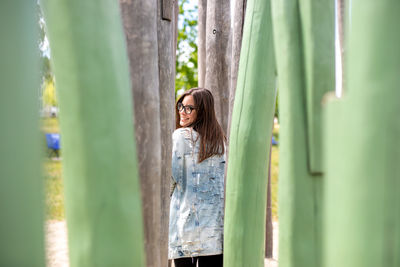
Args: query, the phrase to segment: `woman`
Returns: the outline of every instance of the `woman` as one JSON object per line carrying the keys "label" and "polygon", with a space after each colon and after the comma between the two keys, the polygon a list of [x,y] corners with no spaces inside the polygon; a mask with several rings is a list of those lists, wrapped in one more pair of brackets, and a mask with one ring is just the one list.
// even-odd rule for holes
{"label": "woman", "polygon": [[176,103],[176,129],[173,134],[172,175],[174,186],[170,207],[169,242],[169,258],[174,260],[175,267],[191,266],[195,267],[197,261],[200,267],[221,267],[223,260],[223,225],[224,197],[225,139],[223,131],[216,119],[213,96],[209,90],[201,88],[193,88],[182,95]]}

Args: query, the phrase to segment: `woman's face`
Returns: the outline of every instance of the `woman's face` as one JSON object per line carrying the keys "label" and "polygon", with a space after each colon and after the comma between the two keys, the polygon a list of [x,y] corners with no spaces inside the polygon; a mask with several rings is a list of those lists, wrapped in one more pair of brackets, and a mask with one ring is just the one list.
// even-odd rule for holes
{"label": "woman's face", "polygon": [[[180,117],[180,126],[185,127],[186,127],[192,124],[196,120],[197,116],[197,112],[193,96],[191,95],[186,95],[182,101],[183,107],[180,108],[182,109],[178,109]],[[186,114],[189,113],[191,114]]]}

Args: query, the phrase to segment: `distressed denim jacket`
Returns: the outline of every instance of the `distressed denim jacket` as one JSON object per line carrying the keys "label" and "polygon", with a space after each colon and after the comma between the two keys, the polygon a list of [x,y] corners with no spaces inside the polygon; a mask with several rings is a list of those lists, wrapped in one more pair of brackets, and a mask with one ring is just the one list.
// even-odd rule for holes
{"label": "distressed denim jacket", "polygon": [[198,164],[198,157],[200,141],[199,134],[190,128],[178,128],[173,134],[172,171],[172,177],[176,185],[172,194],[170,206],[169,235],[169,242],[168,255],[170,259],[222,254],[223,249],[224,186],[225,155],[221,156],[214,156],[209,158]]}

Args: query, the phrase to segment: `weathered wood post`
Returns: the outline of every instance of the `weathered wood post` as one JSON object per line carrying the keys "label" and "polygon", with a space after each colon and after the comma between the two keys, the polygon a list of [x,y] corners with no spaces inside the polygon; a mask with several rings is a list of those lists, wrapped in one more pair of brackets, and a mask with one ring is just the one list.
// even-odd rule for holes
{"label": "weathered wood post", "polygon": [[[177,34],[177,22],[179,11],[178,0],[158,0],[157,29],[158,38],[159,76],[160,112],[161,152],[161,175],[159,182],[161,188],[160,193],[161,209],[160,214],[161,218],[160,223],[160,241],[154,240],[159,243],[155,250],[160,252],[159,262],[155,262],[153,266],[158,267],[166,266],[168,259],[168,254],[167,250],[168,246],[169,220],[169,207],[170,199],[169,192],[170,178],[172,175],[171,157],[172,153],[172,134],[174,130],[175,122],[175,77]],[[149,256],[154,258],[154,252]]]}
{"label": "weathered wood post", "polygon": [[280,222],[279,253],[279,267],[299,266],[316,267],[321,267],[322,238],[321,234],[323,198],[322,153],[321,115],[322,108],[321,103],[324,93],[330,90],[334,90],[334,2],[327,0],[320,1],[272,0],[275,49],[280,95],[280,162],[279,195],[279,218]]}
{"label": "weathered wood post", "polygon": [[156,267],[167,265],[167,259],[169,202],[169,187],[171,172],[172,135],[174,124],[174,93],[176,37],[175,33],[177,6],[175,1],[160,0],[144,1],[128,1],[120,0],[128,48],[132,86],[132,91],[135,103],[135,115],[136,139],[138,146],[139,164],[145,226],[145,247],[147,258],[147,266]]}
{"label": "weathered wood post", "polygon": [[59,93],[60,117],[63,151],[63,175],[65,183],[66,217],[67,218],[70,261],[71,266],[145,266],[143,235],[142,211],[133,124],[132,99],[129,72],[129,65],[118,2],[111,0],[89,0],[84,2],[77,0],[42,0],[42,4],[48,30],[54,70]]}
{"label": "weathered wood post", "polygon": [[41,175],[41,152],[42,145],[39,134],[39,101],[38,97],[39,87],[39,62],[37,6],[35,1],[14,1],[0,1],[0,4],[0,111],[0,211],[1,215],[0,226],[0,266],[45,266],[43,209],[44,199],[43,188],[44,184]]}
{"label": "weathered wood post", "polygon": [[207,0],[198,0],[198,85],[199,87],[203,87],[205,86],[206,64],[206,36],[207,6]]}
{"label": "weathered wood post", "polygon": [[270,6],[268,1],[258,1],[248,0],[247,5],[236,93],[230,137],[230,144],[229,163],[227,175],[224,241],[224,266],[234,267],[239,266],[243,267],[247,266],[258,267],[264,266],[265,227],[266,213],[266,203],[269,153],[272,133],[271,128],[273,121],[275,94],[275,63],[273,45]]}
{"label": "weathered wood post", "polygon": [[326,107],[325,126],[326,138],[325,142],[326,152],[325,164],[326,168],[325,196],[325,207],[326,213],[324,228],[324,266],[361,267],[383,266],[388,267],[400,266],[400,193],[400,169],[399,165],[400,153],[400,107],[399,103],[400,97],[399,85],[400,81],[400,33],[398,29],[400,22],[400,2],[393,0],[383,0],[381,1],[352,1],[351,23],[347,46],[347,78],[346,83],[347,89],[342,99],[329,102]]}
{"label": "weathered wood post", "polygon": [[231,41],[232,43],[231,47],[232,47],[230,66],[230,89],[229,91],[228,126],[226,134],[229,136],[230,129],[236,89],[239,65],[240,54],[242,42],[243,34],[244,22],[246,10],[247,0],[235,0],[235,4],[233,12],[234,13],[233,20],[233,26],[231,35],[232,37]]}
{"label": "weathered wood post", "polygon": [[[231,19],[230,14],[230,0],[222,0],[214,1],[207,1],[206,28],[205,48],[205,75],[204,86],[212,92],[215,100],[215,109],[217,118],[226,135],[228,124],[229,102],[230,80],[230,57],[231,53],[230,38],[231,29],[230,24]],[[203,21],[199,20],[199,28],[204,27],[200,23]]]}

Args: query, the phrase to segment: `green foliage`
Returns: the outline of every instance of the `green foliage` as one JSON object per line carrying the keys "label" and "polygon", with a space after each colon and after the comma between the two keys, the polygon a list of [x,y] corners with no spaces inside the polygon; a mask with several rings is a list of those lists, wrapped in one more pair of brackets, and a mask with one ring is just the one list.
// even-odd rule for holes
{"label": "green foliage", "polygon": [[40,52],[41,60],[41,70],[42,82],[53,80],[53,76],[51,68],[50,59],[50,51],[46,34],[46,27],[44,18],[40,7],[38,4],[37,9],[37,17],[39,28],[39,33],[38,44],[41,54]]}
{"label": "green foliage", "polygon": [[46,78],[43,82],[43,87],[44,85],[43,92],[43,99],[42,97],[43,102],[43,106],[57,106],[58,104],[56,96],[56,92],[55,85],[53,79],[47,80]]}
{"label": "green foliage", "polygon": [[194,4],[188,0],[179,0],[178,34],[176,61],[176,76],[175,95],[177,96],[178,91],[183,90],[187,90],[193,87],[197,87],[198,81],[198,73],[197,66],[198,59],[197,36],[198,12],[198,8],[197,3]]}
{"label": "green foliage", "polygon": [[42,11],[38,3],[37,5],[37,19],[39,27],[39,31],[38,46],[40,51],[40,55],[41,69],[40,67],[41,75],[41,83],[40,94],[42,97],[42,106],[57,106],[57,102],[55,88],[54,76],[52,72],[50,58],[50,50],[48,41],[46,33],[46,26]]}

